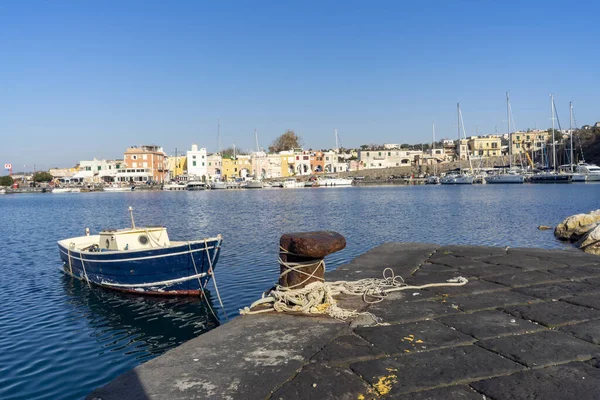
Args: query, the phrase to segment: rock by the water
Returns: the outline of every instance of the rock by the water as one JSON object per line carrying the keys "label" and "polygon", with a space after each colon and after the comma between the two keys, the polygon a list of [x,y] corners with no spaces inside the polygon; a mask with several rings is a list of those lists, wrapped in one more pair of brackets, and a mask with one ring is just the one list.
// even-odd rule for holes
{"label": "rock by the water", "polygon": [[554,234],[557,239],[563,240],[576,241],[582,238],[587,233],[591,231],[600,224],[600,209],[586,214],[578,214],[568,217],[557,226],[554,231]]}
{"label": "rock by the water", "polygon": [[549,230],[553,228],[551,226],[541,225],[537,227],[539,228],[537,229],[542,230]]}
{"label": "rock by the water", "polygon": [[324,258],[325,256],[343,249],[346,245],[346,241],[344,236],[336,232],[330,231],[315,231],[311,232],[288,233],[281,236],[280,241],[280,247],[295,255],[312,258]]}
{"label": "rock by the water", "polygon": [[577,244],[580,249],[587,253],[598,255],[600,255],[600,225],[595,228],[587,233],[586,235],[581,238]]}

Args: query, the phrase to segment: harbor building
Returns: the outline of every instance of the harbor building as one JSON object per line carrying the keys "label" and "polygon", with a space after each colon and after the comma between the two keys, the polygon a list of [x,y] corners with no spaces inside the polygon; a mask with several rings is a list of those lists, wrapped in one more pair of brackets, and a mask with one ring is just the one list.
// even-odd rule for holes
{"label": "harbor building", "polygon": [[360,169],[384,168],[395,167],[410,166],[419,161],[423,156],[423,152],[418,150],[386,150],[382,149],[380,150],[358,150],[358,157]]}
{"label": "harbor building", "polygon": [[191,150],[187,151],[186,155],[187,161],[187,173],[190,179],[196,179],[204,181],[208,180],[208,167],[207,152],[206,148],[199,148],[197,144],[192,144]]}
{"label": "harbor building", "polygon": [[222,157],[220,153],[214,153],[207,155],[207,169],[208,179],[212,181],[216,179],[221,179],[222,173]]}
{"label": "harbor building", "polygon": [[534,131],[523,132],[519,131],[512,133],[511,150],[513,155],[521,154],[525,152],[538,151],[542,150],[551,139],[551,135],[550,132],[542,130],[532,130]]}
{"label": "harbor building", "polygon": [[187,157],[184,155],[179,155],[175,156],[169,156],[167,159],[167,168],[169,172],[169,179],[175,179],[184,175],[187,169]]}
{"label": "harbor building", "polygon": [[106,183],[115,181],[119,170],[124,164],[123,160],[99,160],[95,158],[91,161],[85,160],[80,161],[78,170],[71,178],[71,182],[73,180],[84,183]]}
{"label": "harbor building", "polygon": [[489,135],[485,136],[474,136],[468,139],[468,149],[472,155],[482,158],[501,156],[501,148],[502,146],[501,141],[501,137],[497,135]]}
{"label": "harbor building", "polygon": [[[125,169],[130,170],[130,172],[125,172],[120,178],[130,177],[135,182],[142,182],[144,178],[151,178],[146,181],[152,181],[160,183],[164,182],[168,172],[166,160],[166,155],[161,147],[156,145],[143,145],[139,147],[134,146],[127,149],[124,154]],[[131,172],[132,169],[136,171]]]}

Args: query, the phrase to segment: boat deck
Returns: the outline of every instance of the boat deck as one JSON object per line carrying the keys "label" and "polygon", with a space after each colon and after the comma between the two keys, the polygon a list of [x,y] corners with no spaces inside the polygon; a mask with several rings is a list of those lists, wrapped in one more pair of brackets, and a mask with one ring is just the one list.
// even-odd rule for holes
{"label": "boat deck", "polygon": [[367,316],[344,322],[322,317],[275,314],[263,314],[240,317],[133,369],[88,396],[101,399],[142,398],[159,399],[226,398],[235,399],[258,398],[282,399],[339,398],[377,398],[391,396],[410,399],[449,398],[479,399],[483,398],[597,398],[600,374],[600,258],[574,250],[549,250],[401,243],[389,243],[371,250],[325,276],[328,281],[381,277],[384,268],[389,267],[414,285],[438,282],[461,275],[470,280],[465,286],[435,288],[392,293],[382,303],[366,305],[357,297],[339,299],[342,306],[370,311],[386,323],[378,326]]}

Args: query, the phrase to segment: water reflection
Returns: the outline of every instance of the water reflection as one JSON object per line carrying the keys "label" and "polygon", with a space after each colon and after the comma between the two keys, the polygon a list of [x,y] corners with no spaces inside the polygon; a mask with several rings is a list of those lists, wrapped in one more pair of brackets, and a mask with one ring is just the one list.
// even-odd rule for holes
{"label": "water reflection", "polygon": [[213,313],[214,307],[210,291],[206,290],[205,295],[209,303],[199,297],[179,298],[143,297],[88,286],[81,281],[63,275],[62,285],[66,298],[66,302],[77,312],[85,317],[91,330],[90,336],[101,345],[100,355],[106,352],[119,352],[130,355],[139,360],[151,357],[218,326],[220,322]]}

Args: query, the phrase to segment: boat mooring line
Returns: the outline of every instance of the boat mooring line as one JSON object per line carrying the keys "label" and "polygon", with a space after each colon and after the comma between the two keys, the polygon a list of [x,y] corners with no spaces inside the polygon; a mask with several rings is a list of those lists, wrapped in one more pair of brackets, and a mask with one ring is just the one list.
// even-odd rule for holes
{"label": "boat mooring line", "polygon": [[183,282],[194,279],[199,279],[207,275],[207,273],[198,273],[198,274],[187,277],[164,281],[151,283],[133,284],[125,284],[111,283],[103,281],[99,284],[113,287],[126,287],[137,288],[157,286],[168,286],[172,284]]}

